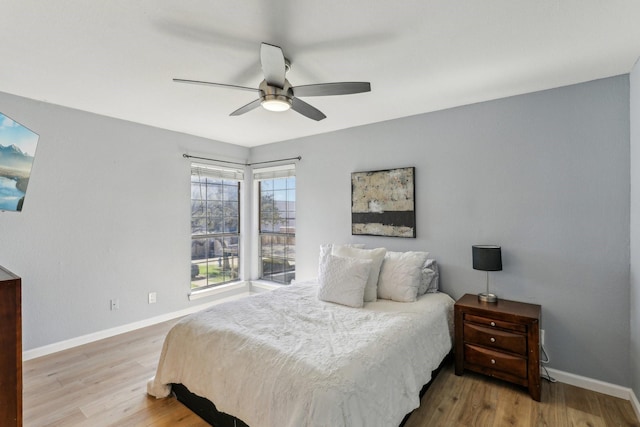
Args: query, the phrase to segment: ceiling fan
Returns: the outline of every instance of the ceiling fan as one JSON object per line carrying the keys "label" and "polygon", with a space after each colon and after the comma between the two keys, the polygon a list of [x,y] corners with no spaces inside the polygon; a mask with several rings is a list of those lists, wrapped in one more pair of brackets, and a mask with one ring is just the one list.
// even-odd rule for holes
{"label": "ceiling fan", "polygon": [[260,52],[261,65],[264,75],[264,79],[257,88],[201,81],[173,78],[174,82],[207,85],[255,92],[259,93],[259,98],[241,107],[230,114],[232,116],[242,115],[260,106],[271,111],[285,111],[291,109],[313,120],[319,121],[327,117],[321,111],[300,99],[300,97],[342,95],[369,92],[371,88],[369,82],[341,82],[305,85],[293,87],[284,76],[290,68],[290,63],[285,57],[280,47],[262,42]]}

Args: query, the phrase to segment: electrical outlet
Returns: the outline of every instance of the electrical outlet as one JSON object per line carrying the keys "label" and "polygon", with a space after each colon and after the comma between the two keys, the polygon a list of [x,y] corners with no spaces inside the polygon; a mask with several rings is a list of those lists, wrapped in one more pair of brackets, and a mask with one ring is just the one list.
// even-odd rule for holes
{"label": "electrical outlet", "polygon": [[150,292],[148,295],[148,302],[149,304],[153,304],[157,302],[157,296],[156,292]]}
{"label": "electrical outlet", "polygon": [[111,311],[118,310],[119,308],[119,300],[117,299],[111,299],[110,302],[110,309]]}
{"label": "electrical outlet", "polygon": [[540,341],[541,345],[545,346],[545,331],[544,329],[540,329]]}

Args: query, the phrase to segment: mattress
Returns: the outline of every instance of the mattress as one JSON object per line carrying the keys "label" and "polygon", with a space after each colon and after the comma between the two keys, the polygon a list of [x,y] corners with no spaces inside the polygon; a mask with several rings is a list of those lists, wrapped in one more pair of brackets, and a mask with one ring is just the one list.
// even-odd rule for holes
{"label": "mattress", "polygon": [[235,416],[253,427],[348,426],[383,426],[398,425],[406,414],[419,406],[419,391],[452,348],[454,301],[444,293],[425,294],[412,304],[383,300],[367,303],[361,308],[353,308],[317,300],[318,284],[313,282],[304,282],[222,304],[184,318],[172,328],[165,339],[156,374],[148,383],[147,390],[150,395],[160,398],[170,395],[171,383],[182,383],[193,393],[214,402],[219,411]]}

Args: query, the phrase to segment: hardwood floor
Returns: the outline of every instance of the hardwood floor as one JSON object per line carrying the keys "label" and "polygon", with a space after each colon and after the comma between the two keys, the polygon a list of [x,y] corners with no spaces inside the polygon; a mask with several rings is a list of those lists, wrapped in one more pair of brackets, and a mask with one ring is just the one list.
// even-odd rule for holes
{"label": "hardwood floor", "polygon": [[146,382],[155,372],[164,337],[175,321],[170,321],[25,362],[23,366],[24,395],[23,400],[25,427],[60,426],[209,426],[175,399],[156,399],[146,394]]}
{"label": "hardwood floor", "polygon": [[525,389],[511,384],[469,372],[459,377],[454,375],[454,364],[452,362],[445,366],[423,397],[420,407],[413,412],[405,427],[427,427],[436,426],[459,427],[546,426],[553,427],[586,426],[593,427],[640,426],[638,419],[629,401],[561,383],[542,382],[541,402],[534,401]]}
{"label": "hardwood floor", "polygon": [[[24,362],[24,423],[25,427],[56,426],[173,426],[209,426],[173,398],[156,399],[146,395],[146,382],[154,373],[165,334],[176,321],[170,321],[47,356]],[[423,398],[421,406],[411,416],[405,427],[449,426],[480,427],[503,426],[594,426],[640,426],[630,402],[564,384],[543,382],[542,402],[534,402],[524,389],[470,373],[456,378],[452,363],[445,366]]]}

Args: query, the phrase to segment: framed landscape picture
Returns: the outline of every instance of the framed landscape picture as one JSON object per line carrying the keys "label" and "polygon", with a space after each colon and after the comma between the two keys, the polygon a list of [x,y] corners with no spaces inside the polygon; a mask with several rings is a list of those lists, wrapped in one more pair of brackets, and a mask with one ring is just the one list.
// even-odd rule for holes
{"label": "framed landscape picture", "polygon": [[39,136],[24,126],[0,112],[0,211],[21,211],[28,185]]}
{"label": "framed landscape picture", "polygon": [[352,235],[367,235],[416,238],[415,217],[415,167],[410,167],[376,171],[357,172],[351,173],[352,197]]}

